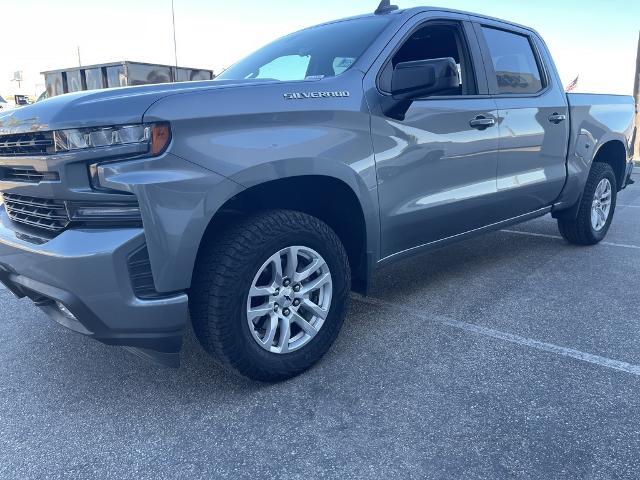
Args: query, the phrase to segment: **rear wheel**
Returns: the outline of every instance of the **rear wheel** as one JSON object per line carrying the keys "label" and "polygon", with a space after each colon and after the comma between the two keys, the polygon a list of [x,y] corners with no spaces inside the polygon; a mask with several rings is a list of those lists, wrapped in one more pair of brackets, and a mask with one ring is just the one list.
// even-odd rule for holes
{"label": "rear wheel", "polygon": [[277,381],[292,377],[311,367],[325,354],[335,339],[343,323],[350,286],[350,271],[346,253],[338,237],[327,225],[316,218],[299,212],[279,210],[254,215],[231,226],[200,253],[190,296],[190,309],[195,332],[203,347],[224,365],[245,376],[262,381]]}
{"label": "rear wheel", "polygon": [[617,197],[617,184],[615,175],[610,165],[603,163],[593,163],[580,205],[577,217],[571,220],[559,219],[558,224],[560,232],[568,242],[581,245],[594,245],[603,240],[608,232],[614,215]]}

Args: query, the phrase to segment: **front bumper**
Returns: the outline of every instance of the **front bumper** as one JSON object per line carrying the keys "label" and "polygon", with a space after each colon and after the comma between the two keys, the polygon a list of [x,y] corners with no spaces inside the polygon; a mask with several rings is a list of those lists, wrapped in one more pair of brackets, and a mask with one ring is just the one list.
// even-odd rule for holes
{"label": "front bumper", "polygon": [[169,294],[159,299],[143,300],[135,297],[127,265],[127,258],[146,243],[143,229],[133,228],[92,230],[88,229],[73,229],[65,231],[45,244],[37,245],[21,239],[19,233],[3,209],[0,213],[0,281],[19,297],[28,297],[52,318],[68,328],[107,344],[129,347],[146,356],[165,364],[176,365],[188,316],[188,297],[185,293]]}

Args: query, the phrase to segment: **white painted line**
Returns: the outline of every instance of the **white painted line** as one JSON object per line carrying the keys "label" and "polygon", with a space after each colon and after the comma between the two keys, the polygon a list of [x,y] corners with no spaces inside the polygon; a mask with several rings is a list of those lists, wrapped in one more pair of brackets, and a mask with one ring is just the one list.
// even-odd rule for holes
{"label": "white painted line", "polygon": [[635,375],[640,376],[640,366],[608,358],[553,344],[539,341],[525,337],[453,319],[439,315],[426,315],[420,310],[370,297],[351,295],[354,300],[371,305],[391,309],[395,311],[403,311],[424,320],[433,322],[480,335],[497,339],[562,356],[571,358],[599,366]]}
{"label": "white painted line", "polygon": [[[506,233],[537,237],[553,239],[562,240],[564,239],[560,236],[536,233],[513,230],[501,230],[501,232]],[[600,245],[603,245],[631,249],[640,250],[640,246],[627,244],[623,244],[611,242],[600,242]]]}
{"label": "white painted line", "polygon": [[634,208],[640,208],[640,206],[638,205],[634,205],[620,204],[616,204],[616,207]]}

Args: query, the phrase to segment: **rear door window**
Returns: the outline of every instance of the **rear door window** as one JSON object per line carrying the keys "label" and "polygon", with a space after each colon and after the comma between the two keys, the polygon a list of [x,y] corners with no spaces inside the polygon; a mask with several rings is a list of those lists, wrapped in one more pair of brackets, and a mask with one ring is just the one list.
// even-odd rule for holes
{"label": "rear door window", "polygon": [[[534,94],[540,92],[544,87],[543,76],[529,37],[515,33],[488,27],[481,27],[491,59],[495,77],[490,80],[495,80],[495,85],[492,93],[501,94]],[[488,70],[488,75],[492,73]]]}

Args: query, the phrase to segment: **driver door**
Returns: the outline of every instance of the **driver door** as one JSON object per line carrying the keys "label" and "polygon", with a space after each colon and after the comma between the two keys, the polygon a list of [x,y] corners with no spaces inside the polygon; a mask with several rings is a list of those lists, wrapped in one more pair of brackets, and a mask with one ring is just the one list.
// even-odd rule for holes
{"label": "driver door", "polygon": [[391,118],[379,107],[372,114],[372,130],[377,173],[380,210],[382,258],[386,259],[409,253],[499,220],[500,212],[496,204],[498,153],[498,114],[495,102],[488,96],[486,80],[482,71],[479,49],[473,28],[465,15],[431,12],[397,34],[402,40],[396,43],[380,67],[377,88],[368,90],[369,105],[381,106],[391,86],[386,83],[391,68],[401,62],[453,57],[459,67],[461,79],[459,88],[440,95],[414,100],[403,119]]}

